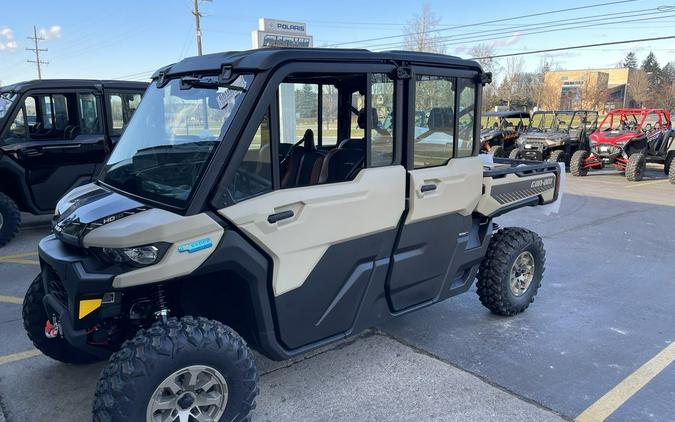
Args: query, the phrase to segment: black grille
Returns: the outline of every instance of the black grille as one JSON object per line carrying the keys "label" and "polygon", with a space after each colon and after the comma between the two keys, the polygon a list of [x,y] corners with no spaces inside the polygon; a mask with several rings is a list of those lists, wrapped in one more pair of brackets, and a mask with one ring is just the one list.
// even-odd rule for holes
{"label": "black grille", "polygon": [[52,294],[59,302],[66,306],[68,305],[68,296],[66,290],[56,272],[51,268],[47,267],[46,275],[47,279],[46,286],[48,294]]}

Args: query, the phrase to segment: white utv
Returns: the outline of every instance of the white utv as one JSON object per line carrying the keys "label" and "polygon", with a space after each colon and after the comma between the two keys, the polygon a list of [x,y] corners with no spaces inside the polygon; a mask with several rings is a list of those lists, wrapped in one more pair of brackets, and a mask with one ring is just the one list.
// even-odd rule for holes
{"label": "white utv", "polygon": [[268,49],[193,57],[159,70],[125,133],[95,182],[73,190],[58,203],[51,234],[39,243],[41,271],[27,292],[22,313],[29,339],[48,357],[74,364],[109,359],[94,396],[93,417],[98,421],[247,421],[258,391],[256,366],[249,345],[271,359],[283,360],[358,333],[369,327],[467,291],[477,278],[481,303],[498,315],[513,315],[526,310],[536,294],[544,271],[545,252],[540,237],[524,228],[496,228],[491,219],[509,210],[551,203],[558,198],[560,167],[556,164],[497,159],[486,166],[478,155],[481,87],[491,79],[477,63],[449,56],[418,53],[326,49]]}

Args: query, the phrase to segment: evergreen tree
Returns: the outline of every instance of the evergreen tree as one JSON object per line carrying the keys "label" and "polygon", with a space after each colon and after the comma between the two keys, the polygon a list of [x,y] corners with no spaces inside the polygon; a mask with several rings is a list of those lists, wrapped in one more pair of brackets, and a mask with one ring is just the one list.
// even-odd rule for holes
{"label": "evergreen tree", "polygon": [[641,67],[648,75],[650,82],[650,88],[654,89],[660,85],[662,77],[661,76],[661,72],[662,72],[655,55],[651,50],[650,52],[644,60]]}
{"label": "evergreen tree", "polygon": [[630,51],[627,55],[622,63],[623,67],[628,68],[634,69],[638,67],[638,63],[637,58],[634,52]]}

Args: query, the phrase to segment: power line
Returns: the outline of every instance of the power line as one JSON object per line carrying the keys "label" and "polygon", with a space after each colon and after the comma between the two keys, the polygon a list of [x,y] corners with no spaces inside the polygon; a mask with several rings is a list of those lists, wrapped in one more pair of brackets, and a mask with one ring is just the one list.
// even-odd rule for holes
{"label": "power line", "polygon": [[389,36],[366,39],[333,44],[326,46],[327,47],[334,47],[351,44],[355,44],[367,42],[398,38],[408,35],[416,35],[440,32],[449,30],[462,28],[486,24],[496,23],[526,18],[566,12],[619,4],[639,1],[637,0],[621,0],[617,1],[607,2],[604,3],[568,8],[517,16],[488,21],[435,29],[394,36]]}
{"label": "power line", "polygon": [[470,60],[479,60],[500,58],[525,55],[536,54],[559,51],[605,46],[638,42],[657,41],[670,39],[674,39],[675,35],[670,36],[648,38],[628,40],[599,43],[581,45],[538,50],[534,50],[522,52],[487,56],[470,58]]}
{"label": "power line", "polygon": [[38,37],[36,26],[34,26],[34,37],[27,37],[27,39],[34,41],[34,48],[26,48],[26,50],[34,52],[35,56],[35,60],[26,60],[30,63],[35,63],[37,67],[37,71],[38,79],[42,80],[41,67],[42,64],[49,64],[49,62],[40,60],[40,52],[47,52],[49,49],[43,49],[39,48],[39,41],[43,41],[46,39],[42,37]]}
{"label": "power line", "polygon": [[[474,38],[479,35],[482,37],[487,36],[506,34],[513,36],[513,29],[521,28],[522,33],[537,29],[557,27],[582,23],[597,22],[603,23],[609,20],[613,20],[625,18],[626,14],[639,17],[654,14],[658,14],[663,12],[657,8],[648,8],[635,10],[601,14],[586,16],[578,19],[570,18],[549,21],[528,23],[527,25],[523,24],[518,24],[505,28],[475,31],[441,37],[431,40],[436,43],[441,41],[456,40],[462,40]],[[404,45],[399,41],[384,44],[366,45],[362,48],[393,48]]]}
{"label": "power line", "polygon": [[[522,32],[518,33],[518,36],[524,36],[531,35],[585,28],[636,22],[645,21],[653,21],[659,19],[663,19],[675,17],[675,13],[670,15],[666,15],[653,17],[653,16],[637,19],[634,17],[629,19],[606,22],[581,22],[583,23],[588,23],[584,25],[568,26],[562,28],[552,29],[548,29],[537,31]],[[506,36],[497,36],[484,38],[479,36],[455,38],[452,42],[435,42],[434,45],[438,47],[446,47],[458,45],[462,45],[469,43],[500,40],[510,38],[516,35],[510,31]],[[640,16],[644,16],[653,15],[653,12],[649,14],[639,15]],[[575,23],[573,22],[565,25],[572,25]],[[554,27],[561,26],[559,25],[551,25]],[[537,27],[535,29],[539,29],[543,27]]]}

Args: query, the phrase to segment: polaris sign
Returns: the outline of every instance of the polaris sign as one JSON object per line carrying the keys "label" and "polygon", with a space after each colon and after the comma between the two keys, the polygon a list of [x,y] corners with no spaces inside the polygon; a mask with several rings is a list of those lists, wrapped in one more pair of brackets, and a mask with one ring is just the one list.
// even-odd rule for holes
{"label": "polaris sign", "polygon": [[306,48],[313,46],[313,37],[307,34],[306,23],[263,18],[259,18],[259,29],[252,33],[253,48],[277,47]]}

